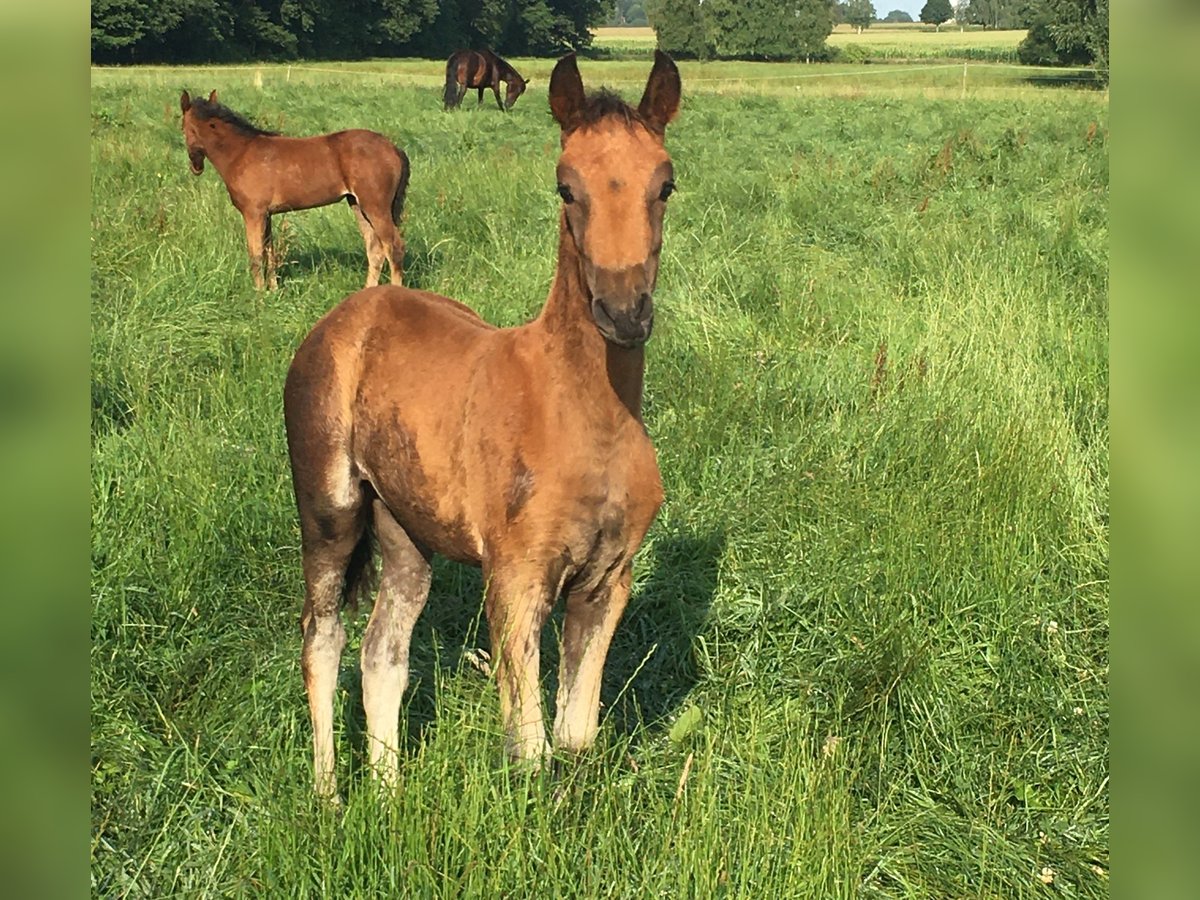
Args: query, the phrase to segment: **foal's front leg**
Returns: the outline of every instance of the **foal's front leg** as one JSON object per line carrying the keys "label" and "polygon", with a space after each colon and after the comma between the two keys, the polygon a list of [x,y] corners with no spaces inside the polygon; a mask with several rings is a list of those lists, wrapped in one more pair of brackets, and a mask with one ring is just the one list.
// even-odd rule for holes
{"label": "foal's front leg", "polygon": [[497,569],[489,572],[485,606],[500,697],[502,719],[506,734],[509,755],[515,759],[540,760],[548,753],[542,710],[540,680],[540,636],[554,599],[552,592],[557,586],[549,585],[545,571],[508,571]]}
{"label": "foal's front leg", "polygon": [[592,746],[598,730],[599,702],[604,665],[613,636],[628,601],[631,584],[631,564],[627,563],[619,572],[593,587],[576,589],[568,594],[563,628],[559,680],[554,727],[555,748],[578,752]]}
{"label": "foal's front leg", "polygon": [[[263,267],[267,246],[270,240],[270,218],[268,214],[255,211],[243,211],[251,271],[256,289],[260,290],[264,289]],[[273,266],[268,266],[272,289],[276,287],[276,283]]]}

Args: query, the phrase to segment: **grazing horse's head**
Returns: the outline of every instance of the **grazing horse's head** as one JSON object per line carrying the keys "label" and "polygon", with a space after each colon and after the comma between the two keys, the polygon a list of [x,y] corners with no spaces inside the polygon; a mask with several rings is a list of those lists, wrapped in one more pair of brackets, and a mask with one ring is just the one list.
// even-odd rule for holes
{"label": "grazing horse's head", "polygon": [[527,81],[517,74],[514,69],[510,75],[509,79],[506,84],[505,109],[511,109],[519,97],[525,90],[527,85]]}
{"label": "grazing horse's head", "polygon": [[573,53],[560,60],[552,73],[549,90],[551,111],[562,128],[562,152],[557,165],[558,191],[564,202],[563,214],[567,230],[580,256],[593,321],[605,340],[625,348],[640,347],[650,336],[654,317],[652,296],[657,276],[666,201],[674,189],[672,164],[664,145],[665,128],[678,111],[681,90],[678,70],[669,56],[658,51],[643,97],[635,110],[607,90],[586,97]]}
{"label": "grazing horse's head", "polygon": [[[196,176],[203,172],[205,155],[203,129],[201,117],[198,113],[198,105],[204,101],[193,102],[186,90],[181,93],[182,128],[185,139],[191,170]],[[213,105],[217,104],[217,93],[214,89],[210,94],[207,103]]]}

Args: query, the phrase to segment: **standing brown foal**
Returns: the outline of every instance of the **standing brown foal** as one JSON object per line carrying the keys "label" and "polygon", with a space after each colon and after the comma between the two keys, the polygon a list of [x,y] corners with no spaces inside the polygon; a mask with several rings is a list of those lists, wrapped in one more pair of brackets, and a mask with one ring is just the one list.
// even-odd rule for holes
{"label": "standing brown foal", "polygon": [[485,602],[509,752],[517,758],[540,759],[547,750],[540,690],[539,640],[542,628],[560,593],[567,595],[554,738],[559,748],[582,751],[597,735],[601,675],[611,638],[629,598],[632,559],[664,498],[655,453],[642,423],[643,345],[650,335],[666,198],[674,188],[663,131],[678,109],[681,85],[675,64],[659,52],[642,99],[636,110],[608,91],[586,96],[573,54],[556,64],[549,88],[551,110],[563,130],[557,189],[562,198],[557,272],[540,317],[520,328],[496,329],[455,300],[407,289],[376,287],[351,295],[319,321],[296,353],[285,383],[284,405],[294,485],[300,516],[305,584],[302,666],[314,729],[315,782],[318,793],[335,797],[332,701],[345,636],[339,613],[344,599],[359,591],[371,562],[370,536],[376,535],[383,559],[382,583],[361,647],[370,765],[388,783],[396,778],[399,715],[413,626],[428,596],[432,553],[484,568]]}
{"label": "standing brown foal", "polygon": [[276,257],[271,238],[271,214],[329,205],[345,198],[354,211],[365,244],[368,261],[367,287],[377,285],[385,258],[389,263],[391,284],[402,285],[404,242],[398,230],[410,169],[407,155],[381,134],[365,130],[349,130],[315,137],[291,138],[261,129],[217,102],[216,90],[207,99],[192,99],[186,90],[181,95],[182,122],[192,173],[202,174],[205,157],[211,161],[225,183],[232,202],[244,217],[251,267],[256,288],[264,288],[262,268],[265,257],[269,287],[277,288]]}

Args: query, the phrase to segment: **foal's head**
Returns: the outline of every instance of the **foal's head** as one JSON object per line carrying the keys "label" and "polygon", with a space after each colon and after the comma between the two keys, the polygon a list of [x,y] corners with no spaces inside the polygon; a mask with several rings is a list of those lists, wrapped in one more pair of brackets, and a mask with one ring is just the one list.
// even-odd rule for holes
{"label": "foal's head", "polygon": [[217,93],[214,89],[206,102],[201,99],[193,101],[186,90],[181,93],[182,128],[185,139],[191,170],[196,175],[203,173],[205,154],[204,121],[209,117],[203,116],[202,103],[213,107],[217,106]]}
{"label": "foal's head", "polygon": [[581,260],[592,317],[600,333],[611,343],[628,348],[640,346],[649,338],[653,324],[653,292],[657,276],[666,201],[674,189],[672,164],[664,145],[665,127],[678,111],[681,81],[675,65],[668,55],[658,52],[643,96],[636,110],[607,90],[586,97],[573,53],[558,62],[551,77],[549,92],[551,111],[562,128],[562,151],[557,168],[558,191],[563,200],[565,225]]}
{"label": "foal's head", "polygon": [[193,99],[186,90],[181,93],[182,128],[185,139],[191,170],[196,175],[201,174],[209,147],[216,138],[216,134],[223,125],[231,126],[233,131],[245,137],[277,134],[258,127],[218,102],[216,89],[212,91],[207,100],[199,98]]}

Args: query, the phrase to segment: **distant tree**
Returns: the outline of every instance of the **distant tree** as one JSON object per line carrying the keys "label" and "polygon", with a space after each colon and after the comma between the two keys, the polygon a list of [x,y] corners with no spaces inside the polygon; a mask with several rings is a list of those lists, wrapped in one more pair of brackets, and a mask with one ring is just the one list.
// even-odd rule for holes
{"label": "distant tree", "polygon": [[1028,0],[1022,10],[1028,30],[1027,36],[1018,48],[1018,57],[1024,64],[1043,65],[1072,65],[1093,64],[1102,79],[1107,81],[1109,48],[1109,0]]}
{"label": "distant tree", "polygon": [[940,25],[953,17],[950,0],[927,0],[919,15],[920,21],[926,24],[934,24],[937,30],[940,31]]}
{"label": "distant tree", "polygon": [[846,4],[846,21],[851,25],[857,28],[858,33],[862,33],[863,29],[868,27],[876,20],[876,12],[871,0],[849,0]]}
{"label": "distant tree", "polygon": [[827,0],[705,0],[704,8],[709,38],[719,56],[764,59],[792,59],[807,58],[822,52],[833,25]]}
{"label": "distant tree", "polygon": [[914,21],[908,12],[901,10],[892,10],[886,15],[882,21],[889,23],[911,23]]}
{"label": "distant tree", "polygon": [[646,13],[640,0],[616,0],[611,12],[604,24],[616,26],[644,26],[648,24]]}
{"label": "distant tree", "polygon": [[1028,0],[966,0],[961,15],[956,7],[955,19],[959,21],[995,29],[1011,29],[1024,27],[1022,9]]}
{"label": "distant tree", "polygon": [[657,47],[665,52],[677,57],[707,59],[713,55],[713,49],[707,37],[702,0],[646,0],[646,10],[651,27],[655,30]]}
{"label": "distant tree", "polygon": [[138,48],[157,43],[182,21],[182,11],[179,3],[167,2],[156,3],[139,0],[95,0],[91,5],[91,43],[93,60],[97,62],[132,62],[139,58]]}
{"label": "distant tree", "polygon": [[847,0],[831,0],[831,4],[832,20],[834,25],[842,24],[847,21]]}
{"label": "distant tree", "polygon": [[656,31],[658,47],[675,55],[703,58],[797,59],[826,54],[825,40],[833,29],[832,10],[829,0],[648,0],[646,7],[650,22]]}

